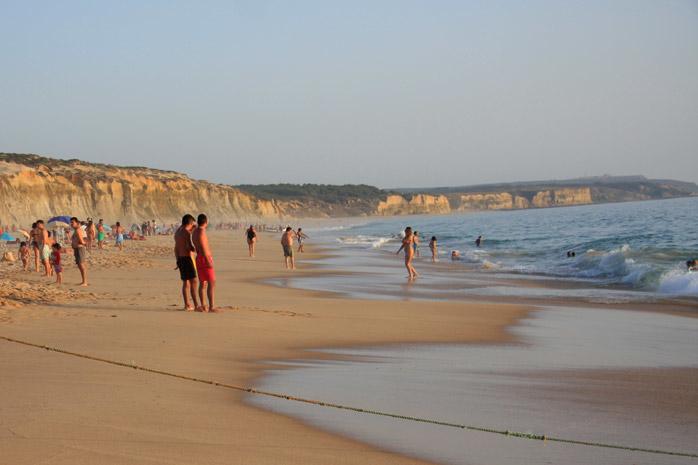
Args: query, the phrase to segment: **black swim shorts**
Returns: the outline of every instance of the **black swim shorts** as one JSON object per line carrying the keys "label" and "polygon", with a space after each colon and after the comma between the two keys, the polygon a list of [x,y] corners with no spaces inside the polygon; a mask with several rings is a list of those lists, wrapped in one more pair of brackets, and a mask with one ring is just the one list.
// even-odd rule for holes
{"label": "black swim shorts", "polygon": [[191,280],[196,278],[197,276],[196,270],[193,259],[189,256],[183,257],[177,257],[177,264],[180,274],[181,280],[186,281]]}

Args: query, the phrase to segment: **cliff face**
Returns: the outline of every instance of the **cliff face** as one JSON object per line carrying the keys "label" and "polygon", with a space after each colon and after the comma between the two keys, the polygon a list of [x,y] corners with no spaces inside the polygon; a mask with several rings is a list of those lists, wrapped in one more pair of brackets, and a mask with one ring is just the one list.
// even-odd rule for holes
{"label": "cliff face", "polygon": [[379,202],[376,209],[375,213],[379,215],[396,215],[419,214],[443,214],[452,212],[447,196],[442,195],[415,194],[409,200],[401,195],[388,195],[386,199]]}
{"label": "cliff face", "polygon": [[282,218],[337,217],[383,215],[440,214],[478,210],[505,210],[580,205],[593,203],[664,198],[698,195],[698,186],[692,183],[668,180],[649,180],[643,177],[607,178],[591,178],[585,186],[578,180],[565,184],[561,181],[451,188],[392,193],[367,185],[351,185],[285,184],[235,187],[194,180],[180,173],[136,167],[123,167],[87,163],[76,160],[60,160],[32,155],[0,153],[0,225],[17,224],[26,226],[37,219],[60,215],[103,218],[109,223],[120,221],[126,224],[154,219],[161,223],[177,222],[184,213],[206,212],[214,223],[240,221],[282,222]]}
{"label": "cliff face", "polygon": [[593,203],[591,189],[587,187],[582,188],[565,188],[545,190],[522,193],[510,192],[457,193],[450,195],[452,208],[458,211],[485,210],[501,210],[535,208],[544,208],[558,206],[567,206]]}
{"label": "cliff face", "polygon": [[82,218],[90,217],[126,223],[155,219],[161,222],[175,222],[186,212],[196,214],[204,210],[210,216],[220,221],[229,221],[237,219],[278,218],[283,214],[282,208],[273,201],[258,199],[232,187],[193,180],[182,174],[141,168],[123,168],[111,166],[86,164],[78,161],[61,162],[52,166],[39,162],[29,165],[0,159],[0,223],[28,224],[39,218],[45,219],[54,215],[73,215]]}

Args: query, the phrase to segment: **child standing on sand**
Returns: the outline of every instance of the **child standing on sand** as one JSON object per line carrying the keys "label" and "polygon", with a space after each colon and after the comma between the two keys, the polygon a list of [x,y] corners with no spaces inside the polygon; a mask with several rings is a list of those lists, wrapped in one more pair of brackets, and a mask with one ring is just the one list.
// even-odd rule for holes
{"label": "child standing on sand", "polygon": [[56,285],[62,285],[62,276],[61,253],[61,245],[55,242],[52,246],[52,252],[50,256],[50,262],[53,268],[54,272],[56,276]]}
{"label": "child standing on sand", "polygon": [[23,269],[24,271],[28,271],[29,260],[30,252],[28,245],[26,241],[20,242],[19,255],[23,265]]}

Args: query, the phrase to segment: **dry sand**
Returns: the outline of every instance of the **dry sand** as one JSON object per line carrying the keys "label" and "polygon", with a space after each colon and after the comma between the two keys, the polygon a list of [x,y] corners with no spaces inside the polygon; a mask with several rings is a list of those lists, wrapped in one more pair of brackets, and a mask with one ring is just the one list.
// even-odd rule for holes
{"label": "dry sand", "polygon": [[[113,249],[92,254],[89,289],[78,289],[79,275],[67,256],[63,288],[57,289],[33,273],[23,275],[16,265],[0,264],[0,303],[0,335],[111,359],[231,384],[253,386],[265,367],[264,361],[302,358],[304,349],[385,343],[502,341],[510,337],[505,329],[528,311],[518,305],[419,301],[410,302],[346,300],[328,294],[278,288],[260,283],[261,279],[291,273],[283,270],[277,236],[262,235],[256,260],[248,259],[242,232],[216,233],[212,240],[218,279],[218,303],[225,311],[217,315],[181,311],[180,282],[171,255],[171,236],[133,244],[122,254]],[[246,405],[240,392],[114,366],[0,341],[0,464],[366,464],[423,463],[320,431],[301,422]],[[314,256],[307,252],[300,261],[300,273],[322,273],[320,269],[307,269],[302,259]]]}

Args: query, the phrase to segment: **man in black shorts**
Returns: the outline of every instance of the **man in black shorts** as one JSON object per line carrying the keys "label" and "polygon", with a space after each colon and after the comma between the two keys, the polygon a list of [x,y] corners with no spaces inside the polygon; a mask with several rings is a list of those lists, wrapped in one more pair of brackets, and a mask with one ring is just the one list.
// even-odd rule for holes
{"label": "man in black shorts", "polygon": [[[182,224],[177,230],[174,236],[175,244],[174,252],[177,264],[176,269],[179,269],[182,282],[182,294],[185,311],[192,311],[198,308],[198,304],[196,295],[197,279],[197,275],[192,254],[195,249],[192,242],[192,232],[195,226],[195,219],[191,214],[185,214],[182,219]],[[193,306],[189,301],[189,294],[193,301]]]}

